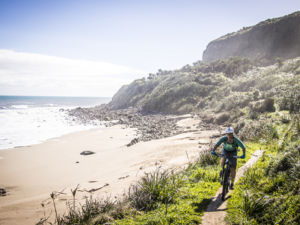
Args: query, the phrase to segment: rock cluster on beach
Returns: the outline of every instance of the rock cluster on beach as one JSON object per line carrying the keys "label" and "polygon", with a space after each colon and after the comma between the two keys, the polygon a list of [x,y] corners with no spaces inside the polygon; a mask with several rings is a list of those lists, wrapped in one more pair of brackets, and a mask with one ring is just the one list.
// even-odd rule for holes
{"label": "rock cluster on beach", "polygon": [[6,196],[6,192],[7,193],[5,188],[1,187],[0,188],[0,196]]}
{"label": "rock cluster on beach", "polygon": [[104,124],[107,126],[110,126],[118,124],[126,125],[128,127],[133,128],[137,128],[138,137],[133,139],[127,146],[128,147],[141,141],[148,141],[161,138],[172,136],[183,132],[183,129],[177,126],[176,124],[179,119],[173,116],[168,115],[156,114],[145,114],[141,113],[138,109],[134,108],[130,108],[117,110],[112,110],[106,105],[101,105],[91,108],[83,108],[79,107],[68,111],[69,115],[74,117],[83,123],[86,124],[96,120],[101,121],[108,121]]}

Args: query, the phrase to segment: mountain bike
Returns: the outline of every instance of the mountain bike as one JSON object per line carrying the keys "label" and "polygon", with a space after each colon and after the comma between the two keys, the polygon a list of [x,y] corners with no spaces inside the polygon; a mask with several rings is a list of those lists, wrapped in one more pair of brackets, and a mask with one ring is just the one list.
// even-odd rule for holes
{"label": "mountain bike", "polygon": [[[221,184],[223,185],[222,190],[222,201],[226,200],[225,199],[225,197],[229,190],[230,180],[230,176],[231,166],[232,166],[230,161],[228,157],[226,157],[225,162],[222,169],[221,174]],[[223,157],[225,155],[216,153],[214,154],[219,157]],[[242,158],[239,156],[232,156],[235,158]]]}

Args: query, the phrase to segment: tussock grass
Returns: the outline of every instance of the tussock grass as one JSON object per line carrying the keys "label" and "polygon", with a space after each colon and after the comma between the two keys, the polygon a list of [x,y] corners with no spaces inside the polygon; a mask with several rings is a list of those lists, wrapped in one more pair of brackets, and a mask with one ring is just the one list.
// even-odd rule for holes
{"label": "tussock grass", "polygon": [[169,170],[161,171],[158,167],[154,172],[150,173],[146,173],[136,185],[132,185],[129,189],[128,196],[128,200],[133,208],[144,211],[149,211],[157,208],[159,204],[169,204],[175,202],[175,198],[178,192],[180,187],[182,186],[182,182],[178,174],[175,174],[174,171],[167,171]]}

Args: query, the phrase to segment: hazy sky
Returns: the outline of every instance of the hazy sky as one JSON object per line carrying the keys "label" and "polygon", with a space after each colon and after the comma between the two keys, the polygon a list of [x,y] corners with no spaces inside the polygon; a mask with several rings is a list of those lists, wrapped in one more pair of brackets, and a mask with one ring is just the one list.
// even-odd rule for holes
{"label": "hazy sky", "polygon": [[268,18],[279,17],[300,10],[300,0],[294,0],[211,0],[207,1],[175,0],[148,1],[110,0],[38,0],[34,1],[18,0],[0,0],[0,94],[21,95],[74,95],[97,96],[112,96],[118,89],[122,85],[130,82],[134,79],[145,76],[150,72],[155,72],[159,69],[175,69],[194,62],[202,58],[202,53],[209,42],[227,33],[236,31],[245,26],[250,26]]}

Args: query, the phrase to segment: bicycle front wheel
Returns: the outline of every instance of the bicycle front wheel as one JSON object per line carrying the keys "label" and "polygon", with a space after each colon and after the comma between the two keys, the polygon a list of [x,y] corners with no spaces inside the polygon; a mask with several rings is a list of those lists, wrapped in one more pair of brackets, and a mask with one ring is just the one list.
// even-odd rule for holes
{"label": "bicycle front wheel", "polygon": [[227,166],[224,169],[223,180],[222,195],[222,201],[224,201],[229,188],[229,170]]}

